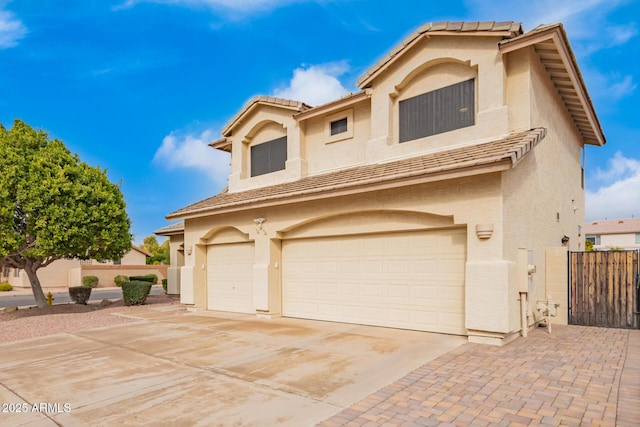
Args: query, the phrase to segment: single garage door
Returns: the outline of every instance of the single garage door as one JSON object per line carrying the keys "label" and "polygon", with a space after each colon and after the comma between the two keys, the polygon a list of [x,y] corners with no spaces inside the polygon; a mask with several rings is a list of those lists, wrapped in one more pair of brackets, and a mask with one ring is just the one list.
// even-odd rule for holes
{"label": "single garage door", "polygon": [[466,335],[464,304],[464,286],[466,251],[466,229],[449,229],[445,230],[316,238],[283,241],[282,275],[283,279],[283,312],[285,316]]}
{"label": "single garage door", "polygon": [[238,243],[207,246],[207,253],[208,309],[244,313],[255,313],[255,308],[253,302],[253,284],[252,275],[254,259],[254,243]]}

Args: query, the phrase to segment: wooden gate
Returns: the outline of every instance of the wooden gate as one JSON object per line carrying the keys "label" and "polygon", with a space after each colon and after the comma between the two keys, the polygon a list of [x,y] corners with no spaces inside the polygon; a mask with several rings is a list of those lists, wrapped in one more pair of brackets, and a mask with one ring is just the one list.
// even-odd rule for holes
{"label": "wooden gate", "polygon": [[640,251],[604,251],[600,252],[570,252],[569,324],[577,325],[640,329],[640,293],[638,288],[640,284],[639,257]]}

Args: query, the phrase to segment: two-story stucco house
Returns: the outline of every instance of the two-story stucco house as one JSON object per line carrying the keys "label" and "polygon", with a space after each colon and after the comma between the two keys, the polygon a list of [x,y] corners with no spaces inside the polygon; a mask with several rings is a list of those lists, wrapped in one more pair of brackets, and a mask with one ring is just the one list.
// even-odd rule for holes
{"label": "two-story stucco house", "polygon": [[359,92],[314,108],[301,102],[267,97],[252,98],[223,129],[223,137],[209,145],[230,153],[232,168],[226,191],[167,215],[168,220],[184,220],[184,267],[180,268],[181,299],[195,309],[252,313],[266,317],[284,316],[467,335],[470,341],[503,344],[534,322],[535,301],[546,299],[545,249],[565,246],[573,250],[583,249],[584,239],[579,230],[584,221],[582,154],[585,144],[602,145],[605,139],[562,25],[542,26],[525,33],[519,23],[474,22],[458,23],[444,22],[420,27],[358,79]]}

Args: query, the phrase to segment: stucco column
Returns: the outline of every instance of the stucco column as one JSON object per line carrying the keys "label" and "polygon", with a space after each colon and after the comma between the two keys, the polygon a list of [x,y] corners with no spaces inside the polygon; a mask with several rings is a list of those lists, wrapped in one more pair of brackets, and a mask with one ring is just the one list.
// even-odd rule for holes
{"label": "stucco column", "polygon": [[281,242],[265,230],[261,230],[255,234],[255,260],[253,270],[253,279],[254,301],[257,315],[261,317],[281,317],[281,291],[280,272],[281,265],[280,254]]}

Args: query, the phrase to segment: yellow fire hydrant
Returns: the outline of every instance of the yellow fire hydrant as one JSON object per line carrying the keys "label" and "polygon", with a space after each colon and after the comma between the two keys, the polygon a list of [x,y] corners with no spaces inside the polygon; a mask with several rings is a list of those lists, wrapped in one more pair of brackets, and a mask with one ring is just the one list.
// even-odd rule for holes
{"label": "yellow fire hydrant", "polygon": [[51,306],[53,302],[54,298],[52,293],[50,292],[49,291],[46,295],[46,300],[48,305]]}

